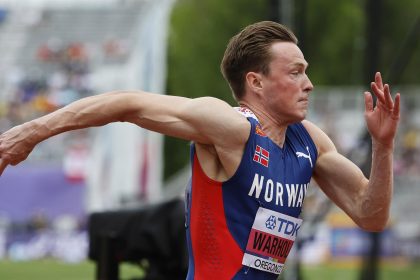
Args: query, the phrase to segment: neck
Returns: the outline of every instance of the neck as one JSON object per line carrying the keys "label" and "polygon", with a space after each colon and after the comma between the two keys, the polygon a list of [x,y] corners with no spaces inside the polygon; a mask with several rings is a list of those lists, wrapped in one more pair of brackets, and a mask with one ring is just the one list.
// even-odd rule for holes
{"label": "neck", "polygon": [[253,112],[257,118],[260,124],[261,128],[268,137],[279,146],[283,147],[284,142],[288,125],[287,123],[283,123],[277,120],[264,110],[258,106],[249,103],[245,101],[239,101],[239,106],[247,108]]}

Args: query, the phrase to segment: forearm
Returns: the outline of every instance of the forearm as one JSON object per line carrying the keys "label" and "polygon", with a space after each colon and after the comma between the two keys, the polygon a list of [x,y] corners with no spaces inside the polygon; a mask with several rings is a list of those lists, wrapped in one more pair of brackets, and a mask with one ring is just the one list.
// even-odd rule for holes
{"label": "forearm", "polygon": [[388,221],[391,202],[393,191],[393,145],[385,146],[377,142],[373,141],[372,146],[372,159],[371,170],[368,184],[363,195],[361,203],[361,211],[366,223],[375,231],[378,230],[382,230],[386,225]]}
{"label": "forearm", "polygon": [[22,125],[27,135],[26,136],[36,144],[48,138],[61,133],[72,130],[80,129],[88,127],[101,126],[111,122],[122,121],[124,116],[133,108],[128,107],[130,95],[136,93],[124,92],[111,92],[81,99],[70,104],[56,111],[26,123]]}

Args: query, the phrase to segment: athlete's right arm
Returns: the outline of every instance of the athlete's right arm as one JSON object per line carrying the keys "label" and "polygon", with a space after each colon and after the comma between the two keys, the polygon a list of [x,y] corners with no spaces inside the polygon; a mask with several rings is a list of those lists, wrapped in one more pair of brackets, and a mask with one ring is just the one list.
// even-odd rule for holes
{"label": "athlete's right arm", "polygon": [[225,102],[215,98],[207,97],[192,99],[181,97],[156,94],[139,91],[116,91],[92,96],[78,100],[54,112],[12,128],[0,136],[0,175],[8,165],[15,165],[26,159],[35,146],[45,139],[64,132],[89,127],[102,126],[112,122],[130,122],[147,129],[171,136],[193,141],[198,143],[233,148],[246,142],[249,132],[249,122]]}

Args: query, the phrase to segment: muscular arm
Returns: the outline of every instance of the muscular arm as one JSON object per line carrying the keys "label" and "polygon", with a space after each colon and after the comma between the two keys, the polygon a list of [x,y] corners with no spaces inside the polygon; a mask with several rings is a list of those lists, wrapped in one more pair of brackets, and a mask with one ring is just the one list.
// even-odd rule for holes
{"label": "muscular arm", "polygon": [[399,120],[399,111],[400,97],[398,93],[393,102],[388,85],[383,86],[381,77],[378,72],[375,77],[375,81],[371,85],[372,91],[378,99],[374,107],[372,95],[365,91],[365,118],[368,130],[372,138],[372,161],[369,179],[365,177],[359,168],[339,153],[330,139],[316,126],[307,121],[303,122],[316,143],[319,152],[319,156],[314,171],[314,178],[322,190],[362,228],[371,231],[379,231],[384,229],[388,220],[393,188],[393,160],[394,140]]}
{"label": "muscular arm", "polygon": [[317,142],[319,151],[319,157],[316,164],[313,177],[319,186],[327,196],[349,216],[357,225],[366,230],[373,231],[380,231],[385,227],[388,220],[393,187],[392,159],[393,159],[392,149],[383,147],[377,143],[373,143],[372,163],[370,177],[369,181],[357,166],[338,152],[332,142],[321,130],[306,121],[305,125],[313,136],[318,138]]}
{"label": "muscular arm", "polygon": [[[131,122],[144,128],[168,135],[197,142],[206,145],[221,146],[228,149],[245,143],[249,133],[249,123],[226,103],[216,98],[207,97],[192,99],[175,96],[160,95],[144,92],[122,91],[101,94],[81,99],[52,113],[15,127],[6,132],[0,136],[0,175],[8,164],[15,165],[24,160],[38,143],[50,137],[67,131],[89,127],[100,126],[113,122]],[[229,133],[230,137],[224,137]]]}

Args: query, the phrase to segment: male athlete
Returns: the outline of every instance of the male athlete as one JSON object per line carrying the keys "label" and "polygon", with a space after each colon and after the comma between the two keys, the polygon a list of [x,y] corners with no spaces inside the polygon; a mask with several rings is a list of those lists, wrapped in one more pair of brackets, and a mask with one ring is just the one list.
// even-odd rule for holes
{"label": "male athlete", "polygon": [[399,120],[400,94],[392,99],[388,85],[384,85],[378,72],[370,87],[378,102],[374,105],[371,93],[365,91],[365,120],[372,139],[373,150],[370,179],[366,178],[357,166],[337,152],[333,143],[323,131],[305,118],[308,108],[308,102],[313,86],[305,72],[308,66],[292,32],[280,24],[266,21],[248,26],[230,40],[222,62],[222,71],[241,107],[235,109],[219,99],[208,97],[192,99],[182,97],[153,94],[140,91],[117,91],[84,98],[54,112],[11,129],[0,136],[0,174],[9,165],[15,165],[24,160],[39,142],[62,132],[116,122],[130,122],[150,130],[191,141],[192,177],[186,193],[187,211],[187,235],[189,251],[189,271],[186,279],[277,279],[303,221],[299,217],[309,182],[313,178],[328,197],[349,215],[358,226],[369,231],[382,231],[387,224],[393,187],[393,175],[392,168],[394,140]]}

